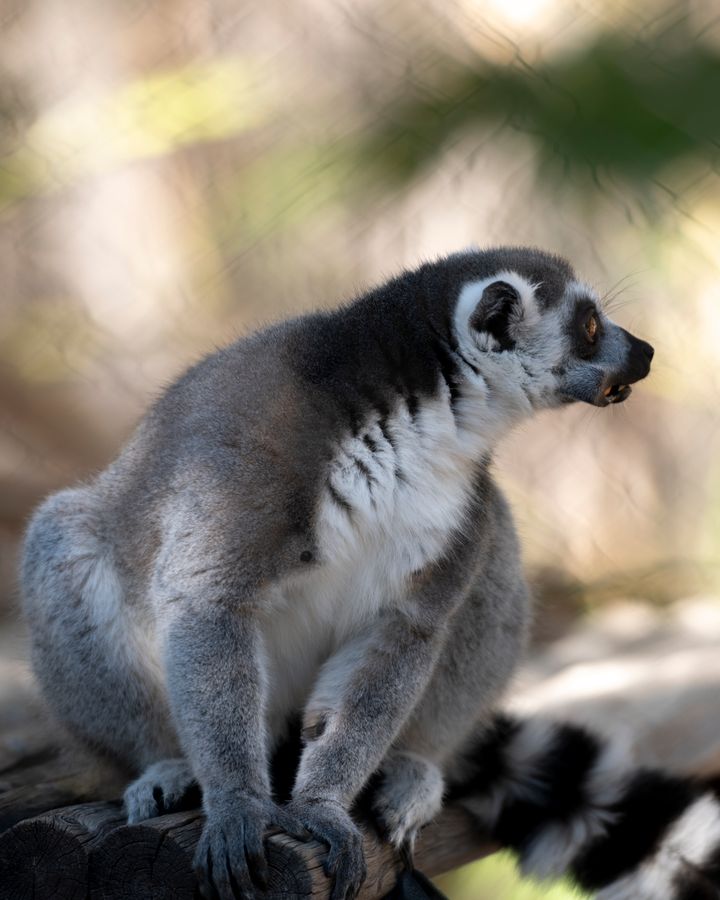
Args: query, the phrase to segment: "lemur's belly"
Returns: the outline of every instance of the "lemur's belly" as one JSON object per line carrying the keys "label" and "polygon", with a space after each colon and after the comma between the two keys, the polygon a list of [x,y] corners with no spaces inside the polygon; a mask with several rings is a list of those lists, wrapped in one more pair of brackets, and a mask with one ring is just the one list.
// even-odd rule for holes
{"label": "lemur's belly", "polygon": [[269,591],[268,626],[265,630],[265,649],[268,665],[268,705],[267,720],[271,735],[276,739],[284,733],[289,718],[305,709],[323,664],[353,637],[372,625],[382,608],[402,595],[401,591],[384,590],[379,571],[373,572],[372,566],[343,567],[320,564],[311,571],[277,585]]}
{"label": "lemur's belly", "polygon": [[453,530],[461,523],[471,486],[473,456],[465,452],[448,399],[443,394],[411,411],[403,400],[387,418],[368,421],[356,436],[347,436],[340,444],[323,485],[317,517],[318,558],[305,570],[271,589],[268,606],[273,623],[266,636],[270,680],[268,717],[271,733],[281,733],[289,714],[303,710],[324,662],[341,646],[370,627],[382,610],[398,602],[405,595],[410,577],[443,555]]}

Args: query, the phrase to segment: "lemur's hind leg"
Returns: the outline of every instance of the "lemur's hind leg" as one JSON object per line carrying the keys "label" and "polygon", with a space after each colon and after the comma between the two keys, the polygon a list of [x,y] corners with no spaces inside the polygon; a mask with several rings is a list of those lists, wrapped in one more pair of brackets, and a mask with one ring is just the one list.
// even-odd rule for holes
{"label": "lemur's hind leg", "polygon": [[22,583],[25,614],[31,626],[33,667],[54,712],[75,736],[134,775],[147,770],[126,792],[128,811],[134,821],[172,808],[194,783],[191,771],[181,756],[156,663],[151,628],[138,611],[129,609],[112,555],[103,538],[103,525],[96,512],[96,502],[91,489],[79,488],[53,495],[37,512],[29,529],[23,556]]}
{"label": "lemur's hind leg", "polygon": [[434,819],[442,807],[444,784],[442,772],[436,764],[411,753],[391,753],[383,763],[380,782],[372,794],[372,809],[385,838],[399,848],[406,846],[411,849],[420,828]]}

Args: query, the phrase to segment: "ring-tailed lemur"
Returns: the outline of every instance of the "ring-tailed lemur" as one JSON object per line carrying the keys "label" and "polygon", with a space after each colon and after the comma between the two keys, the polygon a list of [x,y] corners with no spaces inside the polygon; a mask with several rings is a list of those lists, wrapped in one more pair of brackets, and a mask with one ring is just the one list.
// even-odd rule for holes
{"label": "ring-tailed lemur", "polygon": [[[365,873],[359,832],[347,810],[373,771],[384,773],[375,805],[394,843],[403,844],[439,809],[444,781],[469,737],[483,730],[522,652],[528,621],[528,597],[510,512],[489,471],[493,447],[509,429],[536,411],[580,400],[600,406],[621,402],[649,371],[653,348],[612,323],[566,261],[535,249],[505,248],[463,252],[407,272],[333,312],[318,312],[270,327],[213,354],[180,378],[151,409],[117,460],[89,484],[56,493],[39,508],[28,529],[22,567],[24,606],[31,629],[34,667],[47,699],[73,731],[140,774],[125,795],[131,823],[173,806],[194,777],[201,784],[206,822],[195,859],[202,887],[211,897],[249,897],[267,875],[262,833],[273,824],[328,844],[327,870],[333,877],[332,900],[354,897]],[[271,796],[267,757],[300,711],[305,742],[290,802],[280,806]]]}

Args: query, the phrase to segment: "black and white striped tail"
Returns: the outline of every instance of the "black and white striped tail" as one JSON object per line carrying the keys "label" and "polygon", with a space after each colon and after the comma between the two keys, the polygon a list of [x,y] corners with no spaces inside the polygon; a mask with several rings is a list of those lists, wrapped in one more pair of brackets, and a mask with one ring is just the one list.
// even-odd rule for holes
{"label": "black and white striped tail", "polygon": [[576,725],[502,716],[463,753],[457,777],[450,782],[450,797],[461,803],[498,842],[516,852],[524,874],[541,879],[568,876],[600,900],[706,900],[720,898],[720,804],[716,785],[633,765],[617,746]]}

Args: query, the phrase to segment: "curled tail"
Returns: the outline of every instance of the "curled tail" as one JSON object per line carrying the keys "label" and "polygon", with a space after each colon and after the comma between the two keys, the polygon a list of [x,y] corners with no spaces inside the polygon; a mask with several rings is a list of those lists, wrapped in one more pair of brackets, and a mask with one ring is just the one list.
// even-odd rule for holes
{"label": "curled tail", "polygon": [[491,837],[517,853],[522,873],[541,879],[567,876],[601,900],[702,900],[720,897],[720,807],[715,784],[632,765],[617,744],[603,739],[581,726],[499,715],[490,730],[466,747],[448,784],[450,797],[464,806]]}

